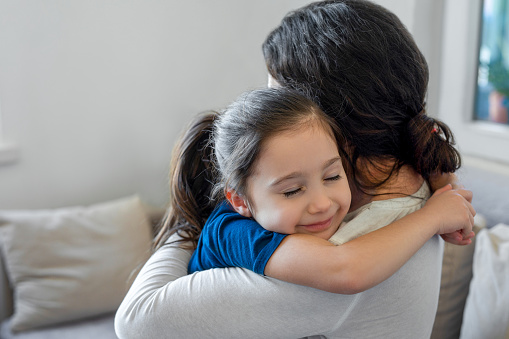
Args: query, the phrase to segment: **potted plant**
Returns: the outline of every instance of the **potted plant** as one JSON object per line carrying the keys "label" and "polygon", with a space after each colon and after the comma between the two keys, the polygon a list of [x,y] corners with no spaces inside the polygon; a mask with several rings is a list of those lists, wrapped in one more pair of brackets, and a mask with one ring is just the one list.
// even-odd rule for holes
{"label": "potted plant", "polygon": [[508,124],[509,96],[509,70],[505,65],[502,58],[499,58],[495,61],[490,63],[489,68],[488,81],[494,87],[489,96],[489,117],[491,121]]}

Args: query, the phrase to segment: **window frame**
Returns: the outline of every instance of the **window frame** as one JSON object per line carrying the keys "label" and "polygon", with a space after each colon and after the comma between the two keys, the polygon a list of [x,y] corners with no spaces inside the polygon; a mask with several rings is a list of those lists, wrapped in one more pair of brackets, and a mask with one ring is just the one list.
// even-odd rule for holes
{"label": "window frame", "polygon": [[444,5],[444,12],[441,71],[439,109],[439,118],[448,124],[452,129],[456,139],[458,148],[462,154],[492,160],[509,164],[509,126],[501,124],[487,122],[474,119],[479,52],[482,8],[483,0],[466,1],[462,0],[447,0]]}

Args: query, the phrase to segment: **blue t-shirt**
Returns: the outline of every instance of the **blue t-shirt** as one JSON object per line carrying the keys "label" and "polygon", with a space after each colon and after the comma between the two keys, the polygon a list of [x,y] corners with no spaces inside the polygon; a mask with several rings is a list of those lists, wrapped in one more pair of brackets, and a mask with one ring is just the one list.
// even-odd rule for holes
{"label": "blue t-shirt", "polygon": [[263,274],[266,265],[270,257],[286,235],[266,230],[255,221],[253,219],[247,218],[235,212],[228,202],[224,201],[218,205],[212,213],[205,224],[200,236],[197,247],[193,254],[189,263],[188,269],[189,273],[215,268],[236,267],[241,267],[249,269],[259,274]]}

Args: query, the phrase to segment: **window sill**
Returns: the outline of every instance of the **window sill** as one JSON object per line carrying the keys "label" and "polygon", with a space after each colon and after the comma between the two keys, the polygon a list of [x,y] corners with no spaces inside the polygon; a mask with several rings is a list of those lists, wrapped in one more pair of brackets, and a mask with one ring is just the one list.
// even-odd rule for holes
{"label": "window sill", "polygon": [[11,164],[17,161],[19,157],[19,149],[17,145],[16,144],[8,143],[1,143],[0,141],[0,166],[2,165]]}
{"label": "window sill", "polygon": [[505,175],[505,176],[509,177],[509,164],[485,159],[485,158],[473,156],[467,156],[462,156],[462,164],[486,171],[492,173]]}

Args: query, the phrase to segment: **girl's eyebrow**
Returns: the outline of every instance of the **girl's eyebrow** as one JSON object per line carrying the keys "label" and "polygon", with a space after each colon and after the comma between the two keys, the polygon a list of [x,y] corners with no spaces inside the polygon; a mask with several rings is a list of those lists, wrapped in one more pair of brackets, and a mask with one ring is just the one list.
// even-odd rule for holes
{"label": "girl's eyebrow", "polygon": [[274,180],[269,186],[273,187],[276,186],[280,185],[284,181],[296,178],[300,176],[302,176],[302,172],[293,172],[289,174]]}
{"label": "girl's eyebrow", "polygon": [[[304,174],[301,172],[297,172],[297,171],[288,174],[282,177],[275,179],[269,186],[273,187],[278,185],[287,180],[293,179],[297,177],[301,176]],[[336,163],[341,161],[341,157],[338,156],[328,160],[323,163],[322,169],[325,169]]]}
{"label": "girl's eyebrow", "polygon": [[323,169],[325,169],[330,166],[338,162],[341,162],[341,157],[339,156],[334,158],[333,158],[325,162],[323,166]]}

